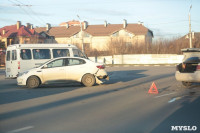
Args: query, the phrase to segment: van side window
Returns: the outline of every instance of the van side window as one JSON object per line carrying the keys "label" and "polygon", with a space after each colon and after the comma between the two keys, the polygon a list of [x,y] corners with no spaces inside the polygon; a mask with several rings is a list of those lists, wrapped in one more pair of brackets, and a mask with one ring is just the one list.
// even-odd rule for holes
{"label": "van side window", "polygon": [[69,57],[70,56],[69,49],[53,49],[53,58],[62,57]]}
{"label": "van side window", "polygon": [[73,49],[74,58],[75,57],[79,57],[86,58],[84,54],[79,50],[77,49]]}
{"label": "van side window", "polygon": [[17,60],[17,54],[16,50],[12,50],[12,60]]}
{"label": "van side window", "polygon": [[49,49],[33,49],[33,55],[34,59],[50,59],[51,58],[50,51]]}
{"label": "van side window", "polygon": [[31,59],[31,50],[29,49],[21,49],[20,54],[22,60],[27,60]]}
{"label": "van side window", "polygon": [[6,60],[9,61],[10,61],[10,51],[7,51],[6,57],[7,55]]}

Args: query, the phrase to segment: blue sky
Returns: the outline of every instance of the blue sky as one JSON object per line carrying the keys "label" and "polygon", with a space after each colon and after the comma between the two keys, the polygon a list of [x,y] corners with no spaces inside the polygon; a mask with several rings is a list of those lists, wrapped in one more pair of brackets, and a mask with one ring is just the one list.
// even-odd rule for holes
{"label": "blue sky", "polygon": [[[191,17],[192,31],[196,32],[200,32],[200,16],[198,13],[200,10],[200,0],[0,0],[0,27],[3,27],[7,25],[12,25],[19,21],[23,24],[30,23],[34,25],[39,27],[44,26],[49,23],[53,26],[58,26],[62,22],[66,22],[72,20],[78,20],[77,15],[78,14],[82,20],[88,21],[90,25],[99,24],[103,24],[105,20],[109,23],[114,24],[121,24],[124,18],[129,23],[136,23],[139,21],[143,22],[145,26],[153,31],[155,38],[169,38],[178,37],[187,34],[189,30],[188,16],[190,5],[192,5],[191,13]],[[33,5],[31,6],[23,6],[24,5]],[[22,6],[16,6],[21,4]]]}

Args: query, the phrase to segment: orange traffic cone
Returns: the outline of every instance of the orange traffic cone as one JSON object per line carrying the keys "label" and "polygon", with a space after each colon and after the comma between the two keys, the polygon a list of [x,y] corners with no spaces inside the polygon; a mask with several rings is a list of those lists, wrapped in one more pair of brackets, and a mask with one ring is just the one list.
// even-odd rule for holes
{"label": "orange traffic cone", "polygon": [[153,94],[158,94],[158,90],[154,82],[153,82],[148,92],[148,93]]}

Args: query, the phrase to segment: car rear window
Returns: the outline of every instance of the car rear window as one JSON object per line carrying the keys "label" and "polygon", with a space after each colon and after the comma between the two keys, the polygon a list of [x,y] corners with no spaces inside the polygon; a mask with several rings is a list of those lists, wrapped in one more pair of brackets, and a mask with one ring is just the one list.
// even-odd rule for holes
{"label": "car rear window", "polygon": [[183,62],[186,63],[200,63],[200,61],[199,57],[191,57],[187,59]]}

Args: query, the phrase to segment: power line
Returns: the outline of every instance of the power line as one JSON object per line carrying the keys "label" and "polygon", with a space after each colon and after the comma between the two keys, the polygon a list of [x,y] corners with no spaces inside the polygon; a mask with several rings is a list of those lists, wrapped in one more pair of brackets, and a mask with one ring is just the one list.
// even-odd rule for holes
{"label": "power line", "polygon": [[[24,12],[32,19],[33,19],[41,24],[43,24],[35,18],[33,17],[32,16],[27,10],[22,7],[30,7],[33,5],[27,5],[17,0],[14,1],[18,2],[18,3],[16,3],[10,0],[7,0],[12,3],[13,3],[13,6],[17,6],[18,7],[22,10],[24,11],[22,12]],[[20,4],[18,4],[19,2]]]}
{"label": "power line", "polygon": [[166,24],[170,24],[183,22],[187,22],[189,20],[181,20],[179,21],[168,22],[160,23],[148,24],[151,25],[155,25]]}
{"label": "power line", "polygon": [[[29,6],[29,5],[25,7],[29,8],[32,13],[37,17],[38,17],[39,20],[43,22],[44,23],[42,23],[38,21],[40,24],[46,23],[43,21],[45,20],[43,20],[38,16],[37,16],[35,12],[31,9],[32,5]],[[14,1],[16,1],[22,5],[26,5],[25,4],[17,0]]]}

